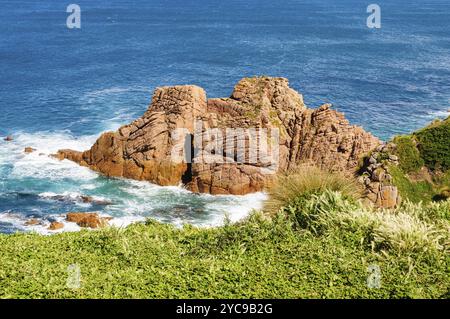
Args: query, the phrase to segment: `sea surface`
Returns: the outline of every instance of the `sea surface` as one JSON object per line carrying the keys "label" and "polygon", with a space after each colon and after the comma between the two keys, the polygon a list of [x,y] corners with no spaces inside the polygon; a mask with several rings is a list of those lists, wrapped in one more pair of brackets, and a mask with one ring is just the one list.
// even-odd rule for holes
{"label": "sea surface", "polygon": [[[73,0],[69,1],[31,0],[0,0],[0,232],[7,233],[30,230],[47,233],[46,224],[52,220],[62,220],[65,213],[71,211],[96,211],[115,217],[114,224],[123,225],[150,217],[178,225],[189,223],[201,226],[220,225],[227,213],[231,220],[240,220],[251,210],[260,208],[265,195],[260,193],[246,196],[224,196],[194,195],[179,187],[160,187],[149,183],[107,178],[67,161],[60,162],[47,156],[61,148],[88,149],[102,131],[113,130],[140,116],[148,108],[154,87],[166,85],[195,84],[205,88],[209,97],[229,96],[235,83],[244,76],[265,75],[288,77],[292,87],[302,93],[308,107],[317,107],[324,103],[331,103],[351,121],[385,140],[396,134],[411,132],[438,117],[446,117],[450,108],[450,0],[376,1],[381,8],[381,29],[369,29],[366,24],[368,5],[375,1],[297,0]],[[66,8],[72,2],[81,7],[81,29],[68,29]],[[113,203],[107,206],[83,202],[82,195]],[[44,225],[25,226],[25,221],[33,217],[43,220]],[[33,154],[23,154],[26,146],[37,148]],[[15,137],[13,142],[2,141],[7,134]],[[67,224],[65,230],[78,230],[76,226]]]}

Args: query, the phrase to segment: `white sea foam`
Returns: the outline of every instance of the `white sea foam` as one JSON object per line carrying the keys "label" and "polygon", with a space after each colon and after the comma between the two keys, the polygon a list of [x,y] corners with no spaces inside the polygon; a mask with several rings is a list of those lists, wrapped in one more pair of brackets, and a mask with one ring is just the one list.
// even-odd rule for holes
{"label": "white sea foam", "polygon": [[74,192],[66,191],[61,193],[47,192],[43,192],[37,195],[44,199],[62,201],[77,203],[80,206],[89,207],[91,203],[100,203],[98,204],[107,203],[111,203],[110,200],[102,196],[87,195],[79,192]]}
{"label": "white sea foam", "polygon": [[[33,134],[27,133],[18,133],[14,135],[14,140],[3,144],[0,153],[0,163],[10,163],[13,167],[10,178],[19,178],[30,177],[55,180],[67,178],[78,179],[78,180],[95,178],[98,175],[86,168],[81,167],[67,160],[61,161],[51,157],[50,155],[56,153],[59,149],[68,148],[76,150],[84,150],[89,148],[95,140],[95,136],[87,136],[79,138],[75,138],[69,134],[64,132],[54,133],[42,132]],[[24,153],[25,147],[33,147],[36,151],[28,154]]]}
{"label": "white sea foam", "polygon": [[428,116],[431,118],[445,118],[449,116],[450,116],[450,111],[432,111],[428,113]]}
{"label": "white sea foam", "polygon": [[136,223],[143,222],[147,219],[145,217],[141,216],[124,216],[122,217],[114,218],[108,222],[110,226],[116,227],[119,228],[126,227],[130,225]]}
{"label": "white sea foam", "polygon": [[263,202],[267,199],[267,194],[259,192],[261,193],[257,193],[241,196],[235,196],[229,197],[229,202],[225,203],[217,202],[212,202],[205,207],[215,212],[212,217],[204,226],[219,226],[223,224],[225,217],[229,218],[231,222],[236,222],[241,220],[248,216],[249,213],[253,210],[258,210],[262,209]]}
{"label": "white sea foam", "polygon": [[[20,215],[7,212],[3,213],[0,213],[0,221],[11,224],[14,228],[22,231],[35,232],[44,235],[48,235],[66,232],[75,232],[83,229],[75,223],[66,221],[66,214],[58,214],[46,215],[45,219],[43,218],[35,218],[39,223],[35,225],[29,225],[25,224],[31,219]],[[143,222],[147,219],[142,216],[125,216],[114,218],[106,223],[110,226],[120,228],[126,227],[134,223]],[[52,220],[63,224],[62,228],[55,230],[50,230],[49,227]],[[104,214],[99,214],[100,217],[111,217],[110,215]]]}
{"label": "white sea foam", "polygon": [[[91,203],[85,203],[82,196],[89,196],[95,201],[108,201],[113,203],[107,206],[101,211],[114,217],[109,223],[114,226],[124,227],[132,223],[141,222],[148,218],[153,218],[179,226],[188,223],[203,227],[217,226],[222,224],[226,215],[232,221],[237,221],[245,217],[253,209],[260,209],[265,196],[261,193],[242,196],[215,196],[204,194],[193,194],[184,188],[175,186],[163,187],[146,182],[122,179],[113,180],[99,179],[97,173],[67,160],[61,161],[49,156],[61,149],[68,148],[82,151],[89,148],[95,141],[98,135],[92,136],[74,137],[67,132],[43,132],[31,134],[21,132],[14,134],[14,140],[10,142],[0,141],[0,167],[5,164],[11,166],[7,179],[20,181],[25,178],[33,178],[40,186],[36,196],[44,200],[67,202],[79,206],[81,211],[92,211]],[[22,213],[14,211],[14,213],[0,214],[0,221],[9,223],[21,230],[28,231],[35,231],[42,234],[51,234],[64,231],[76,231],[80,229],[76,224],[68,223],[64,220],[66,214],[58,215],[50,211],[36,211],[37,215],[42,217],[42,225],[25,225],[26,219]],[[61,222],[65,225],[62,230],[52,231],[47,229],[51,219]],[[24,147],[31,147],[37,150],[28,154],[24,153]],[[3,187],[8,192],[15,191],[10,189]]]}
{"label": "white sea foam", "polygon": [[[48,235],[66,232],[75,232],[83,229],[75,223],[66,221],[66,214],[54,215],[56,214],[47,215],[45,219],[37,219],[38,224],[34,225],[29,225],[25,224],[31,219],[19,215],[7,212],[8,213],[0,213],[0,221],[11,224],[14,228],[22,231],[35,232],[44,235]],[[142,216],[125,216],[114,218],[107,222],[109,226],[120,228],[126,227],[134,223],[144,222],[146,218]],[[54,230],[50,230],[49,227],[51,223],[50,220],[64,224],[61,229]],[[110,217],[108,214],[98,214],[102,217]]]}
{"label": "white sea foam", "polygon": [[[78,231],[82,228],[75,223],[65,221],[65,215],[47,215],[45,219],[37,219],[40,224],[33,225],[29,225],[25,224],[31,219],[20,215],[7,212],[5,213],[0,213],[0,221],[11,224],[14,228],[22,231],[35,232],[43,235],[47,235],[64,232],[70,232]],[[64,227],[60,229],[56,230],[49,230],[48,228],[50,225],[50,220],[59,222],[63,223]]]}

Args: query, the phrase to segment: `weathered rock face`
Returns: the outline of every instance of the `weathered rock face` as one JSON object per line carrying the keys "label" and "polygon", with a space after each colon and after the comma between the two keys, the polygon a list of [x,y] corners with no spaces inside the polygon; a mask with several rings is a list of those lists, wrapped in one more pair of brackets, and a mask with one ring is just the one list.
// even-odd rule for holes
{"label": "weathered rock face", "polygon": [[[379,140],[359,127],[350,125],[341,113],[330,109],[331,105],[324,105],[315,110],[307,109],[300,94],[289,87],[287,78],[244,78],[236,86],[230,98],[212,99],[207,100],[204,90],[195,86],[183,86],[156,88],[150,107],[142,117],[114,132],[104,133],[89,151],[81,152],[61,149],[56,156],[61,159],[68,159],[107,175],[149,181],[162,185],[177,185],[181,183],[194,192],[218,194],[245,194],[263,190],[271,181],[275,173],[306,161],[311,161],[325,169],[353,172],[361,156],[380,144]],[[193,146],[193,152],[182,152],[185,146]],[[174,154],[180,155],[175,161]]]}
{"label": "weathered rock face", "polygon": [[390,154],[390,153],[395,146],[394,144],[389,144],[387,145],[379,145],[369,156],[364,164],[361,174],[360,180],[365,186],[365,196],[378,207],[390,209],[398,207],[402,201],[397,187],[393,183],[393,178],[389,172],[389,166],[394,165],[398,165],[398,157]]}
{"label": "weathered rock face", "polygon": [[176,185],[180,183],[181,179],[187,168],[186,163],[172,163],[171,154],[174,145],[170,134],[177,128],[186,128],[192,132],[195,118],[202,113],[206,112],[206,96],[204,90],[195,86],[177,86],[173,87],[158,88],[154,93],[152,105],[144,115],[130,124],[122,127],[117,132],[108,132],[100,136],[91,149],[82,153],[69,150],[61,150],[58,154],[58,158],[66,158],[100,172],[108,176],[123,177],[140,180],[147,180],[162,185]]}

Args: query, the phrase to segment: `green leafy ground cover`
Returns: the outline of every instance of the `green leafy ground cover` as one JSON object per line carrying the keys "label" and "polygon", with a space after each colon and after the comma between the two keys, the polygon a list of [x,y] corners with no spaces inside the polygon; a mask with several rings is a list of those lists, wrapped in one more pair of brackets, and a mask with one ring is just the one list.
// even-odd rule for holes
{"label": "green leafy ground cover", "polygon": [[[280,211],[271,215],[255,212],[243,222],[203,230],[188,225],[180,229],[150,220],[144,224],[136,224],[123,229],[109,228],[48,236],[26,233],[0,236],[0,297],[5,298],[447,298],[450,289],[449,224],[450,200],[427,205],[406,203],[396,211],[376,211],[363,207],[351,192],[341,193],[322,185],[318,192],[314,185],[309,190],[280,202]],[[81,272],[80,289],[67,286],[68,266],[76,264]],[[380,270],[379,286],[374,287],[367,284],[374,266]],[[308,190],[303,184],[306,179],[291,182]],[[337,184],[336,179],[330,178],[332,185]]]}

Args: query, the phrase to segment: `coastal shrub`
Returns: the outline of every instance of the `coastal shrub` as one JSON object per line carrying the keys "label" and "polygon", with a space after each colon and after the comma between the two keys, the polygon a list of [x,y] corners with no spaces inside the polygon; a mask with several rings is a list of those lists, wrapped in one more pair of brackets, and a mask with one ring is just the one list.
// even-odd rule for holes
{"label": "coastal shrub", "polygon": [[337,172],[328,172],[312,165],[304,164],[282,173],[280,173],[272,186],[268,190],[269,199],[265,202],[264,211],[271,214],[278,212],[282,207],[295,206],[305,199],[314,194],[320,194],[327,190],[332,191],[339,191],[343,197],[350,199],[357,199],[361,197],[361,186],[355,180]]}
{"label": "coastal shrub", "polygon": [[414,135],[418,141],[418,147],[421,156],[428,168],[446,171],[450,168],[450,116],[446,120],[442,121],[437,120],[429,126],[421,130],[417,131]]}
{"label": "coastal shrub", "polygon": [[357,233],[361,236],[362,242],[380,251],[397,255],[436,254],[446,249],[448,238],[448,223],[446,219],[449,202],[437,203],[426,205],[422,204],[421,199],[426,197],[430,201],[433,191],[430,184],[419,182],[413,184],[398,167],[392,167],[394,179],[398,180],[398,176],[402,177],[402,190],[419,203],[415,205],[407,199],[404,205],[394,211],[388,210],[374,210],[364,207],[358,200],[358,187],[346,178],[338,174],[325,172],[315,167],[309,166],[304,166],[281,176],[269,191],[269,199],[265,209],[275,209],[289,220],[294,228],[306,230],[317,236],[332,233],[340,233],[344,238],[351,233]]}
{"label": "coastal shrub", "polygon": [[396,150],[396,154],[399,158],[399,165],[402,170],[406,173],[417,172],[424,164],[424,162],[420,155],[419,151],[416,146],[415,142],[411,136],[405,136],[398,136],[392,141],[397,145]]}

